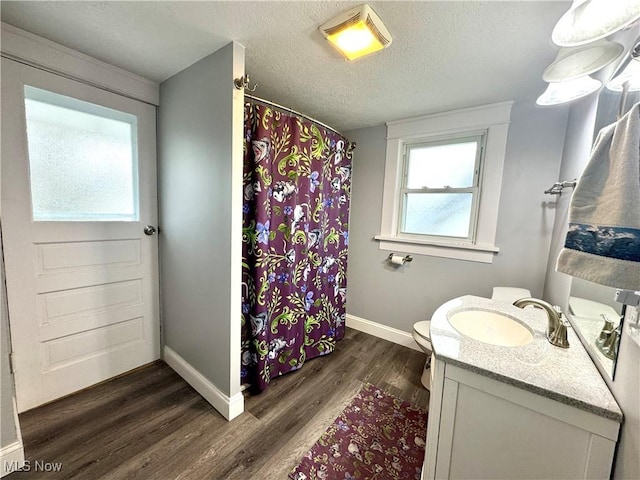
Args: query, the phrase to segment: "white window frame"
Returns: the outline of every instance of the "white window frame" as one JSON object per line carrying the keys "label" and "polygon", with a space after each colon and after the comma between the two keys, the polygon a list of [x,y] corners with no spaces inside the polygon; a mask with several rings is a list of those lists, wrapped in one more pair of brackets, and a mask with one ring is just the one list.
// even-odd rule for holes
{"label": "white window frame", "polygon": [[[501,103],[402,120],[387,123],[387,144],[384,187],[380,234],[375,237],[381,250],[394,251],[487,263],[491,263],[499,249],[495,244],[503,170],[512,102]],[[402,189],[405,164],[403,157],[407,145],[476,135],[480,132],[484,132],[484,152],[478,209],[474,235],[469,239],[403,234],[399,229],[402,211]]]}
{"label": "white window frame", "polygon": [[[413,238],[417,240],[428,240],[442,242],[451,240],[455,241],[473,243],[475,238],[479,198],[481,194],[483,157],[486,132],[476,132],[457,136],[448,136],[443,139],[433,139],[428,141],[406,142],[403,146],[403,173],[401,177],[401,184],[399,190],[399,205],[400,211],[398,217],[398,234],[404,238]],[[456,187],[430,188],[425,186],[421,188],[407,188],[410,149],[426,147],[449,145],[474,141],[478,144],[474,165],[473,184],[468,187]],[[405,218],[405,195],[412,193],[416,194],[447,193],[472,193],[471,217],[469,223],[469,229],[466,237],[459,237],[405,232],[402,228]]]}

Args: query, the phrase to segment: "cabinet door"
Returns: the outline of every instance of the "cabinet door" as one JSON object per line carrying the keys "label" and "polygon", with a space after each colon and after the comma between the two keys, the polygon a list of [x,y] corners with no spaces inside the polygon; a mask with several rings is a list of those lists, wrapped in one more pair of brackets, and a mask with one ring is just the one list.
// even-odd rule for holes
{"label": "cabinet door", "polygon": [[[471,385],[445,378],[442,398],[435,478],[461,479],[465,478],[484,479],[525,479],[608,478],[613,456],[614,442],[570,423],[572,415],[568,414],[564,418],[554,412],[536,408],[536,401],[543,405],[547,402],[555,404],[561,410],[573,408],[478,375],[464,372],[473,381]],[[494,384],[508,389],[503,391],[493,389]],[[520,402],[517,395],[527,395],[524,402]],[[505,394],[512,390],[516,395]],[[576,411],[577,415],[587,412]]]}

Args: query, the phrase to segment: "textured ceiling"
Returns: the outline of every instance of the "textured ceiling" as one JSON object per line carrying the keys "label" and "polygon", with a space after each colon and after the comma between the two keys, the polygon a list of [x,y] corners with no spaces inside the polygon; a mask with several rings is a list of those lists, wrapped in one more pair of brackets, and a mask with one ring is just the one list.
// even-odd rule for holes
{"label": "textured ceiling", "polygon": [[555,57],[556,51],[549,39],[554,24],[571,5],[571,1],[369,1],[393,36],[393,45],[378,54],[350,63],[342,59],[323,39],[317,27],[333,16],[362,2],[319,1],[265,2],[228,1],[224,2],[83,2],[1,1],[2,21],[156,81],[162,81],[234,39],[246,47],[246,71],[258,86],[255,94],[300,111],[342,130],[382,124],[387,121],[419,115],[510,100],[533,100],[545,89],[540,73]]}

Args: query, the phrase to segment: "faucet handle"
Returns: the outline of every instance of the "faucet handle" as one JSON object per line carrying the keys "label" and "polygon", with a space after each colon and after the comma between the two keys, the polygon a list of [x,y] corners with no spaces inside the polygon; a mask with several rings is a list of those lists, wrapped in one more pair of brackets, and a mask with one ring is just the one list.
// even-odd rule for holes
{"label": "faucet handle", "polygon": [[560,321],[556,329],[548,335],[548,339],[551,344],[563,348],[568,348],[569,346],[567,331],[567,325],[564,321]]}
{"label": "faucet handle", "polygon": [[617,351],[619,342],[619,332],[617,328],[611,332],[603,343],[599,347],[601,352],[609,359],[614,360],[616,356]]}

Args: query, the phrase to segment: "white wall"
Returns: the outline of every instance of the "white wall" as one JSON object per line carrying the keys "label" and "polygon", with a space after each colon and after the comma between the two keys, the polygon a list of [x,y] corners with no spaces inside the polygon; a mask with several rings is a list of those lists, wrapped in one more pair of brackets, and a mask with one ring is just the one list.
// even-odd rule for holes
{"label": "white wall", "polygon": [[242,401],[240,390],[241,221],[242,183],[243,93],[233,88],[233,78],[244,75],[244,47],[231,43],[162,83],[160,89],[159,126],[159,173],[160,245],[162,315],[165,359],[227,418],[235,416],[224,403]]}
{"label": "white wall", "polygon": [[436,308],[449,299],[466,294],[490,296],[493,286],[502,285],[529,288],[533,295],[540,296],[543,288],[555,211],[554,198],[542,193],[558,179],[567,119],[567,109],[540,109],[529,103],[516,103],[512,110],[507,146],[496,240],[500,250],[491,264],[415,255],[413,262],[399,269],[391,268],[385,260],[389,252],[380,250],[373,236],[379,233],[385,160],[386,126],[374,127],[345,132],[348,139],[358,144],[354,154],[349,253],[347,308],[348,313],[386,326],[409,332],[416,321],[429,319]]}

